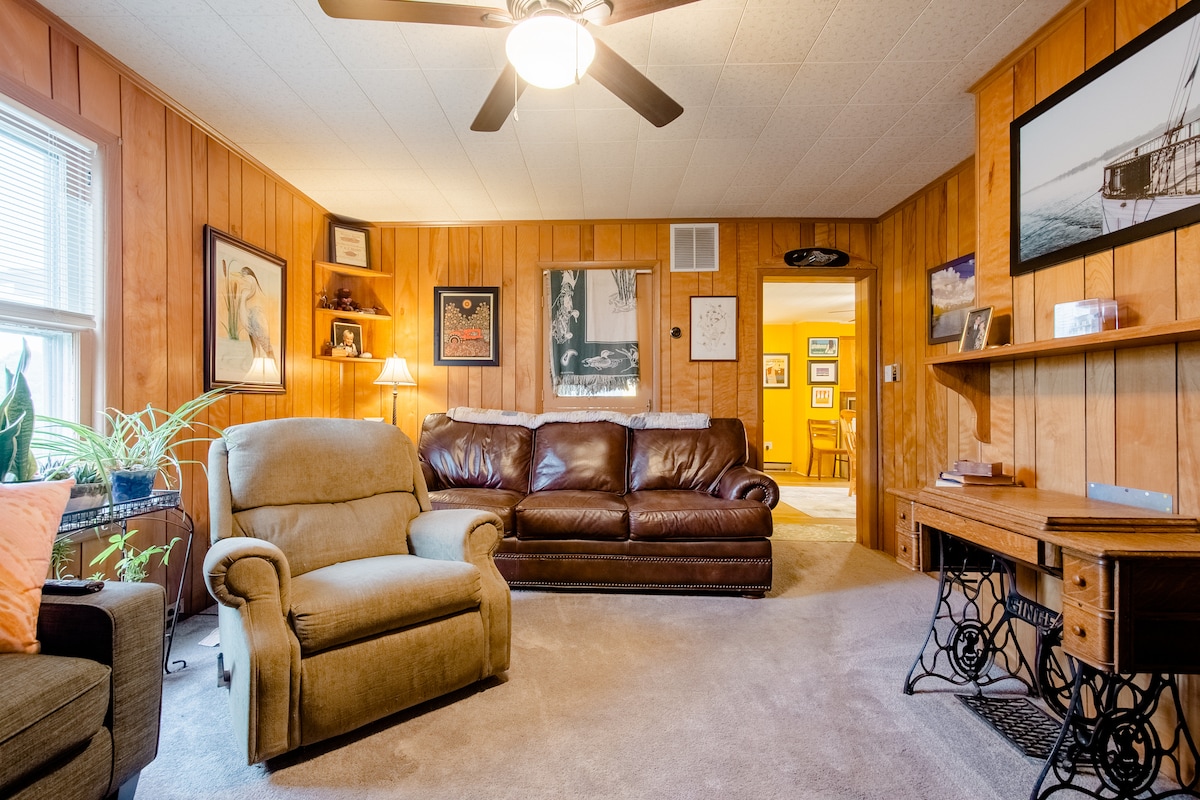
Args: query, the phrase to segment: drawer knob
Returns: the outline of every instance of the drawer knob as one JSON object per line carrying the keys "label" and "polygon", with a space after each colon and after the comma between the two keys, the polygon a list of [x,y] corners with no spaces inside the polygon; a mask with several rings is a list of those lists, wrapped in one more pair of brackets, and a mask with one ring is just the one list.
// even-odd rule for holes
{"label": "drawer knob", "polygon": [[1081,574],[1076,574],[1073,578],[1073,583],[1077,586],[1082,588],[1087,586],[1087,581],[1085,577]]}
{"label": "drawer knob", "polygon": [[908,546],[906,545],[901,545],[900,549],[902,553],[907,553],[908,551]]}
{"label": "drawer knob", "polygon": [[1086,638],[1086,630],[1082,626],[1078,625],[1074,625],[1072,629],[1074,635],[1080,638]]}

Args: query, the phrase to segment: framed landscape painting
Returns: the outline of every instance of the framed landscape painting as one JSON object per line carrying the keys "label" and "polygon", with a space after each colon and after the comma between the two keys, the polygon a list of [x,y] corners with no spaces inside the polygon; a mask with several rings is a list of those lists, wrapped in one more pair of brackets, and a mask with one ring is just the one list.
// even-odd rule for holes
{"label": "framed landscape painting", "polygon": [[975,255],[970,254],[930,269],[927,276],[929,316],[928,343],[932,344],[956,341],[961,335],[968,311],[976,305],[975,271]]}

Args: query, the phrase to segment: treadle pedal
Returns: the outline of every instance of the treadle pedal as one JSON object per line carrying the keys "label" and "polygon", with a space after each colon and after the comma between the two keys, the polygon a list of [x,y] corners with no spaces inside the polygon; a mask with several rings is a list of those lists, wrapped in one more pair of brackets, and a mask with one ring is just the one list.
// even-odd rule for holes
{"label": "treadle pedal", "polygon": [[1026,756],[1043,761],[1049,757],[1063,724],[1023,697],[1013,698],[1001,698],[978,695],[956,695],[960,701]]}

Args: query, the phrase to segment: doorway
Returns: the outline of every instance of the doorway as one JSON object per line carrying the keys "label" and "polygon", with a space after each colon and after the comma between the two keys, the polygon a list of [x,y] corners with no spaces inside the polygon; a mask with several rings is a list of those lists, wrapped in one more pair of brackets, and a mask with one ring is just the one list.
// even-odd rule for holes
{"label": "doorway", "polygon": [[762,400],[760,404],[761,462],[780,486],[781,501],[774,511],[775,538],[810,541],[868,542],[870,528],[862,513],[861,434],[859,415],[865,399],[869,400],[869,372],[865,367],[871,354],[868,313],[869,278],[840,271],[819,275],[791,270],[782,274],[763,274],[761,290]]}

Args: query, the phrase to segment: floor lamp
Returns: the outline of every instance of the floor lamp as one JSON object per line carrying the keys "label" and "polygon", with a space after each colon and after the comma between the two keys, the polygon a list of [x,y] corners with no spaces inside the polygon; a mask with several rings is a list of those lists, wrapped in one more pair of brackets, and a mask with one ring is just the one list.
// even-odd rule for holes
{"label": "floor lamp", "polygon": [[398,387],[402,385],[409,386],[415,386],[416,384],[410,373],[405,359],[394,355],[386,359],[380,376],[374,382],[375,384],[392,386],[392,425],[397,424],[397,403]]}

